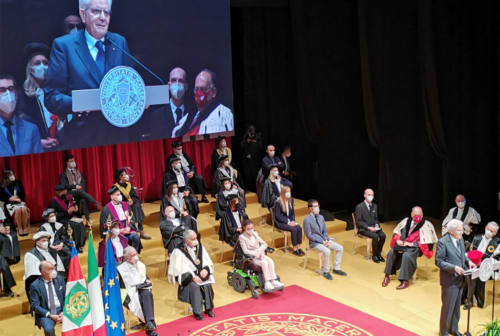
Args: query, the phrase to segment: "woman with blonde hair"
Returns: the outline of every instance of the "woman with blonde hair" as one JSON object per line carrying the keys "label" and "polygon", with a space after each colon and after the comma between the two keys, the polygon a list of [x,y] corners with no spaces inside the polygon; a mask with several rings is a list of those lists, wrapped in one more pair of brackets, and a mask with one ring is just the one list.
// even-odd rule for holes
{"label": "woman with blonde hair", "polygon": [[306,254],[301,250],[302,236],[302,227],[296,222],[295,218],[293,200],[291,196],[291,187],[284,185],[281,189],[280,197],[275,201],[273,218],[275,227],[283,231],[289,231],[291,234],[291,238],[294,252],[293,253],[298,256],[303,256]]}

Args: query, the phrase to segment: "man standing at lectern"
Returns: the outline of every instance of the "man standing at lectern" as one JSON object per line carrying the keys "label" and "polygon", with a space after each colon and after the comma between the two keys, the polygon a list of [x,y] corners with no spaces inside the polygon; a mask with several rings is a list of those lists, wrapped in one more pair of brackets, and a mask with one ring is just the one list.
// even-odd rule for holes
{"label": "man standing at lectern", "polygon": [[[119,48],[128,51],[127,43],[124,37],[115,33],[107,32],[110,20],[112,0],[79,0],[79,13],[85,28],[74,33],[62,36],[54,40],[50,57],[50,63],[45,88],[45,107],[62,119],[66,119],[68,115],[72,114],[72,90],[93,89],[98,88],[104,76],[111,68],[121,65],[130,65],[130,60]],[[63,132],[61,143],[63,148],[87,147],[96,144],[118,143],[127,140],[127,130],[118,128],[108,123],[100,111],[89,111],[81,113],[74,113],[72,119]]]}

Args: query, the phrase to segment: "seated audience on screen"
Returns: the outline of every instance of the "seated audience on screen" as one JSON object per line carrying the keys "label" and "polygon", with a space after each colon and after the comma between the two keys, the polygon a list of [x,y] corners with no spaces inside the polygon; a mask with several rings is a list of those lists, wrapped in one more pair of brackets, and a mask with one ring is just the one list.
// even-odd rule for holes
{"label": "seated audience on screen", "polygon": [[219,231],[218,233],[220,241],[224,241],[232,247],[234,247],[237,241],[239,236],[243,230],[242,224],[248,217],[244,210],[244,208],[240,206],[238,196],[234,194],[231,194],[227,196],[228,206],[226,210],[223,214],[221,218]]}
{"label": "seated audience on screen", "polygon": [[68,190],[68,194],[71,194],[83,215],[89,224],[90,220],[89,204],[94,204],[97,209],[101,210],[102,208],[101,204],[94,199],[87,191],[86,185],[86,181],[81,171],[77,169],[75,158],[71,153],[65,156],[65,168],[60,177],[60,184],[65,185]]}
{"label": "seated audience on screen", "polygon": [[27,236],[29,233],[28,229],[30,224],[30,211],[26,204],[25,200],[26,196],[24,187],[21,180],[17,179],[14,171],[7,169],[3,171],[2,184],[0,190],[0,201],[4,202],[4,214],[11,219],[12,223],[17,227],[17,231],[20,236]]}
{"label": "seated audience on screen", "polygon": [[303,256],[306,254],[301,250],[302,236],[302,227],[295,221],[294,202],[291,193],[291,188],[288,186],[282,186],[280,196],[275,202],[273,214],[274,226],[283,231],[288,231],[291,233],[291,237],[294,254],[298,256]]}
{"label": "seated audience on screen", "polygon": [[182,245],[183,239],[182,235],[185,230],[189,229],[198,232],[197,226],[197,222],[189,215],[181,216],[178,218],[174,216],[176,216],[174,207],[170,206],[167,206],[164,211],[164,219],[161,220],[160,225],[160,230],[164,247],[171,254],[174,249]]}
{"label": "seated audience on screen", "polygon": [[323,275],[327,280],[332,280],[332,277],[330,273],[330,251],[333,250],[336,252],[335,257],[335,261],[333,269],[333,273],[338,275],[345,276],[348,274],[341,270],[342,257],[343,253],[343,246],[337,243],[331,238],[329,237],[324,218],[320,213],[319,204],[317,200],[312,199],[308,201],[309,214],[305,218],[303,223],[305,235],[309,240],[310,247],[322,253],[323,255]]}
{"label": "seated audience on screen", "polygon": [[22,155],[36,153],[40,153],[44,151],[41,141],[40,134],[36,125],[21,118],[17,114],[20,112],[16,109],[18,98],[18,89],[17,84],[13,76],[6,74],[0,74],[0,156],[7,156]]}
{"label": "seated audience on screen", "polygon": [[355,209],[355,216],[358,233],[364,236],[372,239],[372,260],[376,263],[385,262],[385,260],[381,254],[385,242],[386,236],[379,224],[377,204],[373,203],[374,195],[374,191],[369,188],[364,191],[364,201],[358,204]]}
{"label": "seated audience on screen", "polygon": [[[122,263],[124,254],[124,249],[129,246],[127,238],[123,235],[120,226],[120,222],[116,221],[112,221],[109,227],[109,229],[106,233],[107,237],[111,240],[116,263],[118,265]],[[104,267],[105,262],[106,244],[106,239],[104,239],[99,243],[98,250],[98,267]]]}
{"label": "seated audience on screen", "polygon": [[442,224],[442,234],[444,235],[448,232],[446,227],[448,222],[453,219],[457,219],[463,222],[464,231],[463,238],[467,246],[471,243],[474,236],[478,229],[481,219],[480,214],[473,208],[466,204],[466,199],[464,195],[460,194],[456,196],[455,201],[456,207],[451,208],[448,213]]}
{"label": "seated audience on screen", "polygon": [[168,206],[172,206],[175,210],[176,218],[180,218],[181,215],[188,215],[185,204],[184,200],[183,193],[179,191],[178,185],[176,180],[172,180],[167,182],[167,190],[162,200],[160,208],[160,218],[165,220],[164,209]]}
{"label": "seated audience on screen", "polygon": [[65,268],[68,269],[70,261],[71,253],[73,242],[68,234],[68,228],[61,223],[57,222],[55,209],[50,208],[46,208],[43,212],[42,216],[45,222],[40,227],[39,231],[44,231],[50,233],[49,244],[49,248],[57,253],[63,263]]}
{"label": "seated audience on screen", "polygon": [[13,297],[14,295],[11,288],[15,286],[16,282],[10,269],[10,265],[17,264],[20,259],[20,248],[15,228],[13,226],[8,218],[7,219],[2,209],[0,207],[0,288],[2,291],[0,296]]}
{"label": "seated audience on screen", "polygon": [[185,204],[186,210],[193,218],[197,219],[199,212],[200,212],[197,198],[192,194],[192,190],[190,186],[186,186],[183,192],[182,191],[183,196],[183,199]]}
{"label": "seated audience on screen", "polygon": [[268,176],[265,181],[262,191],[261,202],[261,206],[265,208],[271,209],[273,207],[276,200],[280,196],[282,187],[284,186],[293,187],[292,183],[288,180],[286,178],[282,178],[280,175],[278,166],[273,164],[270,167]]}
{"label": "seated audience on screen", "polygon": [[124,301],[124,306],[132,312],[141,322],[145,326],[146,334],[150,336],[158,336],[155,329],[157,328],[154,315],[154,303],[152,291],[153,284],[147,275],[146,269],[146,265],[140,261],[136,250],[130,246],[125,248],[123,252],[124,258],[124,262],[117,266],[118,273],[120,278],[120,287],[124,287],[127,291],[127,295]]}
{"label": "seated audience on screen", "polygon": [[66,287],[65,279],[57,274],[55,265],[50,261],[42,261],[39,266],[40,277],[33,282],[30,287],[30,302],[31,308],[34,313],[35,321],[35,325],[44,330],[45,336],[55,336],[55,324],[62,323],[63,315],[63,308],[65,303]]}
{"label": "seated audience on screen", "polygon": [[238,184],[237,179],[238,173],[230,164],[229,159],[227,155],[219,156],[219,160],[218,167],[214,173],[214,185],[216,190],[219,190],[222,184],[229,179],[232,183],[233,187],[237,187],[239,197],[242,203],[241,205],[245,208],[246,206],[245,196],[245,192],[242,187]]}
{"label": "seated audience on screen", "polygon": [[215,133],[234,131],[234,125],[233,114],[231,109],[218,102],[216,98],[217,94],[216,81],[216,76],[214,72],[208,69],[203,69],[196,77],[194,90],[196,107],[197,111],[190,125],[186,135],[191,136]]}
{"label": "seated audience on screen", "polygon": [[[182,169],[189,181],[185,181],[185,184],[190,184],[193,190],[197,193],[201,194],[201,202],[205,203],[209,202],[206,196],[206,192],[207,186],[202,176],[197,174],[195,165],[187,154],[183,152],[183,145],[181,141],[176,141],[172,143],[173,153],[169,156],[168,161],[171,165],[175,165],[175,172],[177,179],[180,179],[180,169]],[[177,185],[181,188],[186,185],[179,184]],[[179,162],[173,161],[177,159],[181,160]],[[179,168],[178,163],[180,163],[180,167]]]}
{"label": "seated audience on screen", "polygon": [[275,271],[275,265],[273,260],[266,255],[267,244],[258,234],[254,229],[254,224],[249,219],[245,219],[242,225],[243,233],[239,235],[238,240],[244,254],[252,257],[252,262],[261,267],[265,281],[263,291],[271,291],[284,288],[284,284],[279,281]]}
{"label": "seated audience on screen", "polygon": [[422,207],[416,206],[411,209],[410,217],[405,218],[394,228],[391,244],[391,249],[388,254],[385,269],[385,275],[382,286],[386,287],[390,281],[389,275],[396,274],[396,270],[400,268],[398,279],[400,283],[396,289],[404,289],[409,287],[409,281],[413,276],[417,268],[417,257],[424,255],[430,259],[433,254],[433,246],[438,240],[432,223],[424,219]]}
{"label": "seated audience on screen", "polygon": [[44,100],[44,86],[49,64],[49,58],[50,50],[48,46],[43,43],[35,42],[31,42],[26,45],[24,49],[25,55],[27,57],[26,78],[19,96],[19,106],[23,119],[34,123],[38,128],[41,139],[41,143],[45,151],[50,151],[57,150],[59,146],[59,134],[63,130],[66,120],[59,119],[57,115],[53,114],[45,107]]}

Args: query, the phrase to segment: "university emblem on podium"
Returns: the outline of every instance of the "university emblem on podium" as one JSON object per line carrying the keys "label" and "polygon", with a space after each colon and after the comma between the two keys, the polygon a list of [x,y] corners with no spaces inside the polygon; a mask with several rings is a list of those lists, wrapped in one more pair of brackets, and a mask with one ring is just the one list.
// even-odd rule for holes
{"label": "university emblem on podium", "polygon": [[144,82],[139,74],[133,68],[125,66],[117,66],[108,71],[101,82],[100,87],[100,99],[103,115],[111,124],[117,127],[128,127],[136,123],[141,117],[144,111],[146,104],[146,91]]}

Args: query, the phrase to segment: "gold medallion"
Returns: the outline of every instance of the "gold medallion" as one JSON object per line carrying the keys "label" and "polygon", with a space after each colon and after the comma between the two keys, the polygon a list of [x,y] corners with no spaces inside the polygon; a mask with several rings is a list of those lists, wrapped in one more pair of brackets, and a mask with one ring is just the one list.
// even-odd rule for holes
{"label": "gold medallion", "polygon": [[200,263],[200,260],[198,259],[197,259],[193,262],[197,265],[201,264]]}

